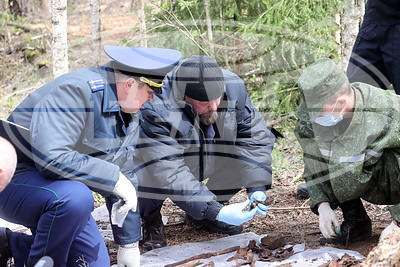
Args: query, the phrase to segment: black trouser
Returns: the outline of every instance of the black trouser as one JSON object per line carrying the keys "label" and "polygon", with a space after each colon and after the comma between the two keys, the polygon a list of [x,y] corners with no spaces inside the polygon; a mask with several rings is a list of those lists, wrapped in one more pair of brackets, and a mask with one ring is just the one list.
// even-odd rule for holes
{"label": "black trouser", "polygon": [[353,48],[347,71],[347,75],[350,82],[361,82],[385,89],[389,88],[390,84],[392,84],[396,94],[400,94],[400,25],[376,25],[372,23],[366,23],[362,25]]}

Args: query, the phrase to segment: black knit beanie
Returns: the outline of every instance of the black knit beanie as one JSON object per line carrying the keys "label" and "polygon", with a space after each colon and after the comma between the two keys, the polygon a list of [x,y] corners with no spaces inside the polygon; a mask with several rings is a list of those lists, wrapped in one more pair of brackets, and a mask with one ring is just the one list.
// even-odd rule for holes
{"label": "black knit beanie", "polygon": [[210,101],[218,98],[224,93],[224,82],[222,70],[215,60],[208,56],[197,56],[192,56],[182,62],[177,71],[175,79],[176,79],[178,89],[190,98],[200,101]]}

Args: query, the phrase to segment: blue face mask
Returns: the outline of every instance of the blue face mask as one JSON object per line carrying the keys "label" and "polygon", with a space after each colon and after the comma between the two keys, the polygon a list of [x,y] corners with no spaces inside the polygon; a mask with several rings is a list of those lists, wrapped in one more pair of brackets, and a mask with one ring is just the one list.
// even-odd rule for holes
{"label": "blue face mask", "polygon": [[335,105],[330,113],[326,115],[317,117],[314,121],[316,123],[322,126],[329,127],[329,126],[333,126],[337,124],[344,119],[341,113],[335,120],[333,113],[334,110],[337,104],[337,100],[335,104]]}

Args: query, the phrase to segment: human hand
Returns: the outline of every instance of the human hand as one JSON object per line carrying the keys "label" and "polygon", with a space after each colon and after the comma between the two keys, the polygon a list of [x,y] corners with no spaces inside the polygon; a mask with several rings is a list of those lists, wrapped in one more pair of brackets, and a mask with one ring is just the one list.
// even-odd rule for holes
{"label": "human hand", "polygon": [[239,225],[253,218],[257,211],[257,209],[253,209],[245,211],[242,210],[250,203],[250,200],[247,200],[244,202],[232,204],[222,207],[217,217],[217,220],[233,225]]}
{"label": "human hand", "polygon": [[335,213],[331,208],[328,202],[323,202],[319,205],[318,209],[319,217],[319,225],[321,232],[325,238],[332,238],[338,235],[335,232],[335,228],[339,228],[340,230],[340,226],[337,217]]}
{"label": "human hand", "polygon": [[134,212],[136,211],[137,203],[137,197],[136,190],[132,183],[121,173],[120,174],[119,179],[116,184],[113,192],[120,200],[113,204],[111,214],[111,223],[119,226],[117,227],[122,227],[124,221],[129,211],[131,210]]}
{"label": "human hand", "polygon": [[[261,191],[255,191],[250,197],[250,203],[254,202],[255,201],[265,201],[266,199],[267,198],[265,193]],[[256,213],[257,214],[264,216],[265,216],[269,208],[270,207],[263,204],[259,203],[258,203],[256,207],[257,210]]]}
{"label": "human hand", "polygon": [[140,253],[139,249],[138,242],[135,243],[127,245],[121,245],[118,250],[117,257],[117,263],[118,267],[139,267],[140,265]]}

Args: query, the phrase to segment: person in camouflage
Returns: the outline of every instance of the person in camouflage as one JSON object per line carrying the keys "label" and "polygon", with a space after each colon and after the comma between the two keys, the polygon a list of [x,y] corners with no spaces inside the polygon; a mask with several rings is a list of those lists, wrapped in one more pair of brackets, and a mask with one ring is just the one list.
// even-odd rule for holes
{"label": "person in camouflage", "polygon": [[[388,209],[394,220],[381,234],[381,239],[393,229],[399,227],[400,211],[400,97],[391,93],[364,83],[350,83],[345,75],[332,60],[324,58],[317,61],[305,70],[299,79],[298,83],[303,99],[298,110],[298,120],[295,130],[295,134],[303,150],[304,174],[311,200],[311,208],[319,217],[320,230],[325,238],[321,239],[321,243],[347,244],[353,242],[368,239],[371,235],[371,222],[363,206],[360,198],[375,204],[395,205]],[[333,210],[339,206],[343,213],[344,221],[340,226],[336,215]]]}

